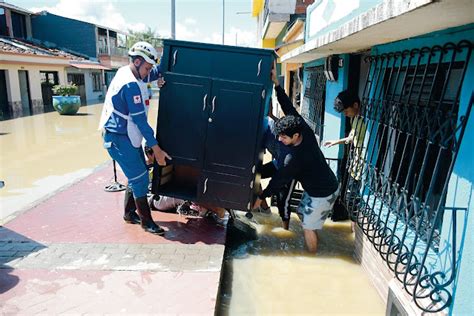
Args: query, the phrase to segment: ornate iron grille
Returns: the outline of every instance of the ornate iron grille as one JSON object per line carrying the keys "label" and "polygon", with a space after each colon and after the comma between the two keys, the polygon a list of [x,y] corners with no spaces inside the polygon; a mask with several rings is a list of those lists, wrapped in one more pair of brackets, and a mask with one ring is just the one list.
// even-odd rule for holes
{"label": "ornate iron grille", "polygon": [[304,93],[303,104],[301,111],[302,116],[320,139],[323,139],[323,128],[324,122],[325,102],[326,78],[324,75],[324,70],[322,66],[309,69],[309,73],[308,80],[306,84],[306,88]]}
{"label": "ornate iron grille", "polygon": [[[419,308],[426,312],[438,312],[452,305],[453,283],[458,268],[456,230],[456,217],[458,212],[467,212],[467,208],[451,208],[445,207],[448,184],[472,106],[472,97],[465,113],[459,114],[459,98],[473,44],[465,40],[456,44],[447,42],[444,46],[425,47],[367,57],[365,61],[370,65],[361,101],[361,110],[355,128],[364,132],[363,145],[356,147],[352,145],[346,167],[343,195],[343,200],[359,226]],[[449,230],[450,246],[440,246],[440,234],[442,224],[451,226]]]}

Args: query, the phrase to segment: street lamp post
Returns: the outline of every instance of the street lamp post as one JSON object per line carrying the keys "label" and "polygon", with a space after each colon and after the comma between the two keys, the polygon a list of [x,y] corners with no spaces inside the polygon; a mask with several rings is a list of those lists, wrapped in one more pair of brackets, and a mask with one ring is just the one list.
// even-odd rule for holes
{"label": "street lamp post", "polygon": [[222,9],[223,7],[222,16],[222,44],[224,45],[225,28],[225,0],[222,0]]}
{"label": "street lamp post", "polygon": [[171,38],[174,39],[176,38],[175,29],[175,0],[171,0]]}

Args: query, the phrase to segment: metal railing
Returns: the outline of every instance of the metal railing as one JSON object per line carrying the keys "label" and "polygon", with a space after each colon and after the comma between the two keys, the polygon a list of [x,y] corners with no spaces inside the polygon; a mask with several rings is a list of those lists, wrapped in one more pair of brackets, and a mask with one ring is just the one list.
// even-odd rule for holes
{"label": "metal railing", "polygon": [[321,66],[308,69],[308,77],[301,110],[301,115],[319,138],[323,139],[324,122],[325,104],[326,80],[323,67]]}
{"label": "metal railing", "polygon": [[364,233],[418,307],[424,312],[437,312],[451,306],[454,288],[453,282],[459,267],[457,257],[461,241],[457,240],[459,229],[456,219],[459,212],[467,213],[466,207],[445,207],[449,182],[472,106],[472,97],[466,110],[459,114],[459,97],[472,49],[472,42],[464,40],[459,42],[387,53],[366,58],[369,68],[362,98],[361,111],[355,129],[363,132],[359,147],[352,145],[345,169],[345,178],[342,199]]}
{"label": "metal railing", "polygon": [[[117,56],[126,57],[128,53],[128,51],[126,48],[112,47],[110,49],[110,55],[113,56]],[[99,45],[99,54],[104,55],[109,55],[109,51],[106,45]]]}

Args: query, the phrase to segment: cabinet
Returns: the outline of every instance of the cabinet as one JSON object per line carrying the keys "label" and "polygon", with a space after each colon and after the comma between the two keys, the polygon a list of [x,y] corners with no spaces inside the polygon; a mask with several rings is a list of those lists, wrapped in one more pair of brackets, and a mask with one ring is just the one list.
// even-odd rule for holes
{"label": "cabinet", "polygon": [[234,209],[248,209],[252,201],[255,184],[255,173],[260,157],[264,120],[271,97],[272,86],[270,72],[274,58],[273,51],[269,50],[187,42],[171,40],[165,40],[161,66],[166,83],[160,92],[156,137],[160,145],[173,159],[166,168],[154,168],[152,191],[156,193]]}

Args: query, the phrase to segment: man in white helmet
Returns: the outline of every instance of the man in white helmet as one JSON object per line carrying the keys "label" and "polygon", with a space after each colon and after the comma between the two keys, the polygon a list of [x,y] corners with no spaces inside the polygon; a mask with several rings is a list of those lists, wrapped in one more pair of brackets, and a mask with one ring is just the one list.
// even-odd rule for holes
{"label": "man in white helmet", "polygon": [[140,223],[142,228],[146,231],[154,234],[163,235],[165,231],[153,221],[147,199],[147,195],[149,183],[149,177],[141,145],[144,138],[151,152],[150,157],[156,159],[159,165],[166,165],[165,159],[171,160],[170,156],[159,147],[153,131],[147,121],[145,102],[148,98],[146,82],[158,80],[158,86],[162,86],[165,82],[160,78],[160,70],[157,64],[158,54],[154,47],[146,42],[136,42],[129,51],[131,61],[129,65],[122,67],[118,70],[107,91],[99,127],[104,130],[104,145],[112,159],[117,161],[128,180],[128,187],[125,196],[125,212],[123,217],[126,223],[136,224]]}

